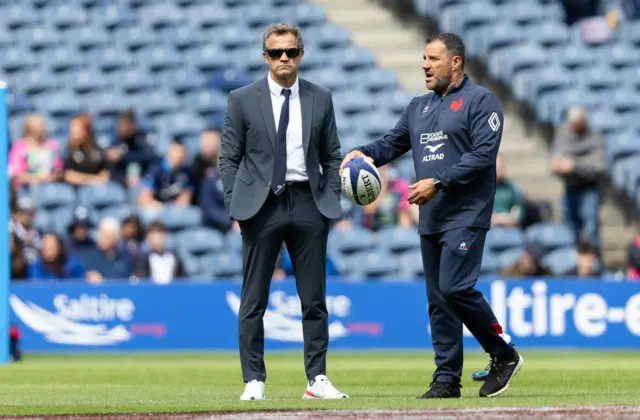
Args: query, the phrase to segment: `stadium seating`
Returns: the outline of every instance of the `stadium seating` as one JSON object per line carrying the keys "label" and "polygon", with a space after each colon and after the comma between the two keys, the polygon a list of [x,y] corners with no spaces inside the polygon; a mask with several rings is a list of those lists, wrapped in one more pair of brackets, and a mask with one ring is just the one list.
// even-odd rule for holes
{"label": "stadium seating", "polygon": [[[267,24],[284,19],[302,27],[306,52],[301,66],[302,76],[333,90],[337,124],[344,151],[380,136],[396,124],[398,117],[414,94],[400,89],[397,75],[379,68],[370,50],[352,44],[350,31],[328,20],[323,8],[300,0],[55,0],[0,0],[0,44],[4,52],[0,65],[0,79],[9,81],[10,131],[12,142],[21,136],[23,118],[32,110],[44,115],[48,132],[65,150],[69,118],[84,109],[92,114],[99,145],[106,147],[114,130],[114,117],[124,108],[135,107],[141,124],[157,135],[156,148],[161,155],[174,135],[184,136],[192,157],[197,147],[196,137],[206,126],[219,124],[226,109],[228,92],[266,75],[267,68],[261,55],[262,31]],[[542,120],[558,123],[571,97],[603,113],[594,115],[597,124],[608,131],[608,161],[620,187],[640,202],[640,149],[628,136],[640,127],[632,98],[618,96],[604,108],[596,98],[600,88],[630,86],[640,89],[640,73],[635,67],[640,61],[638,49],[628,54],[621,48],[606,50],[613,70],[589,67],[602,52],[576,42],[575,30],[562,24],[562,10],[554,1],[492,2],[498,7],[486,7],[490,0],[415,0],[419,10],[439,17],[444,29],[458,31],[468,39],[469,55],[481,59],[488,57],[490,74],[510,84],[518,96],[533,105],[547,103],[537,111]],[[188,275],[204,279],[241,275],[241,236],[233,231],[225,235],[202,227],[202,212],[196,207],[151,210],[137,208],[138,188],[126,190],[112,182],[100,187],[73,188],[62,183],[37,186],[29,193],[37,203],[36,225],[66,235],[74,205],[88,206],[94,226],[104,217],[122,218],[137,213],[145,226],[158,219],[168,224],[170,243],[183,260]],[[329,253],[342,273],[351,276],[414,278],[423,274],[416,229],[386,228],[376,233],[356,227],[346,231],[334,229],[329,238]],[[518,229],[493,229],[488,238],[482,274],[493,273],[513,263],[523,247],[526,235]],[[640,46],[638,32],[623,26],[617,44]],[[407,156],[397,162],[396,172],[410,181],[414,176],[413,161]],[[565,239],[540,234],[555,253],[569,246]],[[559,69],[568,68],[580,75],[581,83],[577,84]],[[624,111],[625,117],[613,114],[614,109]],[[550,267],[558,257],[549,257]],[[535,228],[528,235],[537,236]]]}

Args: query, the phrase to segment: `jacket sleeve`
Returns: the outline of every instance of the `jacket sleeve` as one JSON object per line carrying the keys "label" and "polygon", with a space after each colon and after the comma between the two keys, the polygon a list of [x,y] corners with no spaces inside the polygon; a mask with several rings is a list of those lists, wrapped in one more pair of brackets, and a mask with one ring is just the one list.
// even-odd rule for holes
{"label": "jacket sleeve", "polygon": [[324,128],[323,129],[323,141],[320,142],[319,159],[325,179],[331,189],[340,197],[341,192],[341,184],[339,174],[339,170],[342,159],[341,152],[341,145],[338,137],[333,102],[331,92],[328,96]]}
{"label": "jacket sleeve", "polygon": [[444,168],[438,172],[435,178],[441,181],[446,188],[456,187],[470,183],[485,170],[495,164],[500,145],[504,122],[503,112],[500,103],[492,93],[488,92],[482,95],[472,106],[469,125],[472,147],[471,152],[463,154],[459,162],[450,168]]}
{"label": "jacket sleeve", "polygon": [[245,128],[240,101],[237,95],[232,90],[228,97],[228,102],[227,111],[225,115],[221,135],[220,169],[224,192],[224,196],[225,208],[229,213],[233,186],[238,168],[245,154]]}
{"label": "jacket sleeve", "polygon": [[409,120],[409,114],[415,105],[416,99],[414,98],[405,109],[396,125],[385,134],[382,138],[363,146],[353,149],[360,151],[368,157],[372,158],[376,167],[380,167],[396,159],[411,150],[411,146]]}

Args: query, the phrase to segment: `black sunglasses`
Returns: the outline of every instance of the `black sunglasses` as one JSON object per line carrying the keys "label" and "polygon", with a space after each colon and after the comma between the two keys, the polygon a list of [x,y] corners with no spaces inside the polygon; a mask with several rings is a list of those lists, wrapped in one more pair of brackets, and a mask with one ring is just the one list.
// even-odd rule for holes
{"label": "black sunglasses", "polygon": [[289,48],[285,49],[269,49],[265,50],[265,51],[270,58],[276,60],[274,59],[279,59],[281,58],[283,53],[286,53],[287,57],[290,58],[295,58],[299,56],[301,51],[301,49],[297,48]]}

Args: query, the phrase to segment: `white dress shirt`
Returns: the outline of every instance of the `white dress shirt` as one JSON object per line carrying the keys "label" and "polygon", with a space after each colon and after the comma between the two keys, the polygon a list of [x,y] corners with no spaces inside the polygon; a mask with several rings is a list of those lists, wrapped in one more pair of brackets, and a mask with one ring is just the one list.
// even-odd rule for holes
{"label": "white dress shirt", "polygon": [[[287,146],[287,169],[285,179],[287,181],[308,181],[303,144],[303,137],[301,107],[299,91],[299,81],[297,77],[294,85],[290,88],[291,92],[289,102],[289,121],[286,136]],[[285,100],[285,96],[281,93],[283,88],[274,81],[270,74],[267,77],[271,94],[271,99],[277,133],[280,117],[281,110]]]}

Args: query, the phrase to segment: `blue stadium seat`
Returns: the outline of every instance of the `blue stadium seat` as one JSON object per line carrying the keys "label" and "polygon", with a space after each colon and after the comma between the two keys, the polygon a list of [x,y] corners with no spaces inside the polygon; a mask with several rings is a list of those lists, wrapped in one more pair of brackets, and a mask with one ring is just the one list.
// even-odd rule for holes
{"label": "blue stadium seat", "polygon": [[32,27],[37,25],[40,21],[38,14],[33,8],[22,3],[13,5],[7,8],[3,9],[3,20],[6,26],[11,30],[13,30],[24,27]]}
{"label": "blue stadium seat", "polygon": [[333,98],[334,108],[348,116],[368,113],[375,108],[375,102],[369,93],[362,90],[351,89],[343,92],[337,92],[333,94]]}
{"label": "blue stadium seat", "polygon": [[149,92],[144,92],[137,96],[136,104],[136,108],[147,115],[151,118],[160,115],[168,115],[177,112],[181,106],[179,97],[173,91],[160,89]]}
{"label": "blue stadium seat", "polygon": [[403,253],[397,257],[398,265],[400,266],[400,270],[403,276],[416,279],[424,279],[424,266],[423,266],[421,250],[419,249],[413,249]]}
{"label": "blue stadium seat", "polygon": [[88,96],[88,107],[90,112],[97,117],[115,117],[118,113],[124,109],[131,108],[135,105],[132,99],[115,90],[108,90],[106,91],[99,91]]}
{"label": "blue stadium seat", "polygon": [[216,44],[206,44],[201,47],[203,48],[196,49],[186,52],[184,56],[187,63],[201,71],[212,71],[227,68],[231,63],[230,56],[226,54],[222,48]]}
{"label": "blue stadium seat", "polygon": [[225,245],[225,249],[230,251],[242,253],[242,237],[240,233],[235,231],[231,231],[226,234],[224,239]]}
{"label": "blue stadium seat", "polygon": [[153,71],[167,70],[171,70],[182,67],[184,64],[181,54],[175,49],[167,45],[159,45],[143,49],[138,52],[140,62],[148,66],[149,69]]}
{"label": "blue stadium seat", "polygon": [[55,118],[70,118],[83,111],[83,105],[74,99],[72,93],[65,91],[60,91],[51,94],[43,95],[37,98],[35,102],[37,107],[42,111]]}
{"label": "blue stadium seat", "polygon": [[464,38],[466,38],[466,32],[475,27],[488,25],[489,26],[495,23],[500,19],[500,15],[495,7],[488,7],[487,3],[481,2],[473,2],[471,3],[454,5],[443,10],[440,15],[440,26],[444,32],[452,32],[460,34]]}
{"label": "blue stadium seat", "polygon": [[128,50],[125,49],[119,46],[109,46],[101,50],[91,51],[88,58],[105,72],[110,72],[130,67],[134,62]]}
{"label": "blue stadium seat", "polygon": [[580,45],[571,44],[560,47],[556,47],[552,49],[552,54],[554,61],[571,70],[581,68],[588,68],[594,65],[596,61],[596,57],[592,50]]}
{"label": "blue stadium seat", "polygon": [[546,66],[549,61],[548,55],[544,49],[537,44],[533,43],[525,43],[503,48],[491,54],[488,61],[489,71],[490,75],[500,80],[507,81],[520,71],[536,68],[542,68]]}
{"label": "blue stadium seat", "polygon": [[59,183],[55,183],[49,183],[39,184],[32,187],[31,196],[34,200],[37,208],[49,211],[62,207],[68,208],[76,203],[76,194],[73,188],[69,184]]}
{"label": "blue stadium seat", "polygon": [[183,137],[191,135],[198,135],[206,128],[207,124],[204,118],[193,112],[189,111],[181,111],[167,116],[158,122],[157,126],[158,126],[160,132],[170,137]]}
{"label": "blue stadium seat", "polygon": [[601,90],[606,91],[615,90],[621,83],[619,76],[614,70],[607,66],[596,66],[598,67],[593,67],[577,70],[574,76],[582,86],[584,86],[593,91]]}
{"label": "blue stadium seat", "polygon": [[227,96],[217,91],[196,91],[188,94],[184,96],[183,101],[186,105],[193,109],[200,114],[204,116],[209,116],[218,114],[222,114],[226,111],[227,105]]}
{"label": "blue stadium seat", "polygon": [[513,247],[515,248],[510,248],[503,251],[495,254],[497,259],[497,271],[500,271],[508,269],[513,266],[518,262],[522,255],[523,251],[523,247]]}
{"label": "blue stadium seat", "polygon": [[355,46],[348,46],[348,47],[337,50],[335,54],[334,60],[342,66],[345,70],[350,71],[357,69],[365,69],[374,67],[376,64],[375,58],[372,52],[367,48]]}
{"label": "blue stadium seat", "polygon": [[38,231],[43,233],[53,231],[54,228],[51,222],[51,213],[45,210],[40,210],[35,213],[34,220],[34,225]]}
{"label": "blue stadium seat", "polygon": [[250,31],[246,28],[241,26],[227,26],[216,40],[217,43],[227,50],[234,50],[246,48],[250,46],[256,45],[262,41],[261,37],[255,36],[259,34],[254,31]]}
{"label": "blue stadium seat", "polygon": [[45,92],[50,92],[58,89],[58,82],[52,73],[46,69],[34,69],[26,72],[22,72],[20,79],[21,89],[29,95],[36,95]]}
{"label": "blue stadium seat", "polygon": [[499,49],[519,44],[525,40],[523,30],[509,21],[497,23],[495,26],[480,26],[468,31],[466,46],[466,50],[469,57],[479,58],[483,58],[487,55]]}
{"label": "blue stadium seat", "polygon": [[611,47],[607,46],[602,48],[601,50],[609,60],[607,60],[614,68],[637,68],[640,63],[640,52],[628,44],[623,44],[619,43]]}
{"label": "blue stadium seat", "polygon": [[60,4],[48,9],[44,12],[44,20],[60,29],[65,29],[75,27],[80,27],[86,24],[88,18],[85,11],[70,4]]}
{"label": "blue stadium seat", "polygon": [[530,1],[523,0],[516,2],[509,2],[499,7],[500,18],[505,21],[509,21],[518,26],[538,27],[548,19],[544,12],[537,1]]}
{"label": "blue stadium seat", "polygon": [[377,241],[383,250],[393,253],[400,253],[414,249],[420,249],[420,238],[415,228],[405,228],[398,226],[390,226],[381,229],[377,234]]}
{"label": "blue stadium seat", "polygon": [[569,275],[575,272],[577,265],[577,253],[575,249],[571,247],[565,247],[554,250],[543,257],[541,262],[543,267],[547,268],[554,276],[564,276]]}
{"label": "blue stadium seat", "polygon": [[363,227],[354,226],[347,230],[332,229],[329,234],[328,244],[332,251],[342,254],[351,254],[372,249],[375,245],[375,241],[372,233]]}
{"label": "blue stadium seat", "polygon": [[243,273],[243,262],[241,256],[236,253],[228,252],[217,253],[206,258],[205,274],[215,279],[226,278],[240,278]]}
{"label": "blue stadium seat", "polygon": [[197,48],[201,45],[207,43],[207,37],[199,29],[192,27],[179,26],[181,27],[171,28],[169,30],[163,31],[162,36],[164,40],[165,44],[173,45],[176,48],[180,50],[185,50]]}
{"label": "blue stadium seat", "polygon": [[49,67],[53,72],[60,73],[66,73],[72,71],[75,73],[88,65],[87,60],[82,55],[75,52],[69,48],[64,46],[48,50],[42,52],[42,58],[43,64]]}
{"label": "blue stadium seat", "polygon": [[[306,79],[321,86],[325,87],[335,92],[340,91],[348,90],[349,87],[352,87],[352,82],[342,70],[333,66],[322,69],[307,71],[304,76]],[[336,104],[334,99],[334,107]]]}
{"label": "blue stadium seat", "polygon": [[388,112],[393,113],[401,114],[406,108],[414,97],[422,95],[418,93],[397,89],[399,90],[388,91],[384,91],[376,93],[376,96],[379,107],[386,108]]}
{"label": "blue stadium seat", "polygon": [[528,39],[537,43],[546,48],[554,48],[567,46],[571,42],[569,30],[561,21],[548,21],[546,22],[537,22],[537,24],[527,28],[527,35]]}
{"label": "blue stadium seat", "polygon": [[258,4],[246,5],[248,6],[237,7],[233,9],[234,17],[237,21],[239,25],[245,25],[249,27],[255,27],[263,28],[272,23],[280,21],[282,17],[277,9],[271,8],[266,8],[262,5]]}
{"label": "blue stadium seat", "polygon": [[395,276],[400,273],[400,267],[396,259],[392,258],[389,258],[388,254],[380,250],[374,250],[370,251],[367,251],[353,255],[350,259],[350,263],[354,266],[350,276],[353,277],[360,277],[369,279],[374,278],[379,278]]}
{"label": "blue stadium seat", "polygon": [[201,227],[191,227],[193,228],[186,229],[176,235],[176,244],[178,249],[191,255],[198,256],[217,253],[223,251],[224,247],[224,240],[221,233],[212,229]]}
{"label": "blue stadium seat", "polygon": [[555,224],[547,222],[539,222],[532,225],[526,229],[525,234],[526,241],[529,242],[538,243],[550,251],[562,247],[570,247],[575,245],[575,236],[571,229],[565,225],[561,224]]}
{"label": "blue stadium seat", "polygon": [[45,25],[32,28],[27,28],[18,35],[21,39],[21,42],[25,43],[29,48],[35,51],[52,48],[54,48],[62,44],[65,41],[56,29],[50,26]]}
{"label": "blue stadium seat", "polygon": [[87,68],[89,69],[76,72],[66,77],[67,82],[66,85],[73,88],[77,94],[95,93],[100,91],[106,86],[105,79],[101,74],[99,70],[92,68]]}
{"label": "blue stadium seat", "polygon": [[515,248],[523,246],[524,242],[524,236],[522,231],[518,228],[492,227],[489,231],[486,238],[487,246],[490,250],[498,252],[511,248]]}
{"label": "blue stadium seat", "polygon": [[50,211],[49,216],[49,228],[62,237],[67,237],[69,229],[74,219],[74,208],[71,206],[65,206],[56,208]]}
{"label": "blue stadium seat", "polygon": [[391,129],[395,127],[399,119],[398,116],[386,113],[372,113],[368,114],[364,114],[353,118],[355,126],[362,132],[366,134],[372,141],[384,135]]}
{"label": "blue stadium seat", "polygon": [[375,67],[369,69],[359,70],[352,72],[352,79],[355,86],[365,89],[376,94],[382,91],[393,91],[399,87],[399,80],[397,75],[393,72],[379,68]]}
{"label": "blue stadium seat", "polygon": [[627,130],[628,126],[622,117],[611,110],[606,110],[604,109],[593,112],[590,117],[590,123],[592,127],[600,131],[602,134],[607,135],[622,132]]}
{"label": "blue stadium seat", "polygon": [[176,27],[180,25],[184,22],[183,9],[170,2],[160,3],[149,2],[149,5],[138,8],[138,14],[141,24],[152,30],[156,30],[160,28],[171,27]]}
{"label": "blue stadium seat", "polygon": [[33,53],[25,48],[17,46],[3,51],[3,57],[0,65],[6,74],[34,68],[38,63]]}
{"label": "blue stadium seat", "polygon": [[640,21],[634,20],[636,21],[630,20],[621,23],[619,29],[619,37],[621,41],[634,45],[636,47],[640,47]]}
{"label": "blue stadium seat", "polygon": [[188,8],[186,12],[186,20],[194,27],[204,28],[221,27],[231,23],[233,23],[233,14],[227,9],[218,7],[218,6],[208,2],[205,4],[195,5]]}
{"label": "blue stadium seat", "polygon": [[163,73],[160,78],[160,84],[164,90],[171,89],[181,95],[188,93],[201,91],[205,86],[207,82],[206,78],[199,72],[189,67],[184,68],[179,68]]}
{"label": "blue stadium seat", "polygon": [[157,85],[153,78],[153,74],[145,67],[131,67],[123,71],[115,72],[109,75],[109,78],[112,82],[114,86],[118,86],[125,92],[131,94],[148,92],[157,87]]}
{"label": "blue stadium seat", "polygon": [[321,26],[306,28],[305,31],[305,42],[311,42],[315,45],[323,49],[332,49],[338,47],[347,47],[351,42],[351,33],[344,27],[329,22]]}
{"label": "blue stadium seat", "polygon": [[92,15],[92,22],[110,30],[126,27],[136,27],[137,21],[135,12],[130,8],[122,5],[105,3],[103,6],[94,8]]}
{"label": "blue stadium seat", "polygon": [[110,217],[114,218],[119,221],[121,221],[127,217],[135,214],[134,209],[127,204],[110,204],[105,207],[99,211],[92,212],[93,222],[97,225],[100,220]]}
{"label": "blue stadium seat", "polygon": [[158,39],[152,32],[141,26],[124,26],[113,31],[116,45],[123,47],[130,50],[138,50],[144,48],[149,48],[158,43]]}
{"label": "blue stadium seat", "polygon": [[250,74],[234,69],[228,69],[224,70],[214,71],[211,75],[211,83],[210,85],[212,89],[216,89],[225,92],[229,92],[249,84],[253,82],[253,79]]}
{"label": "blue stadium seat", "polygon": [[481,263],[480,274],[483,275],[493,274],[499,271],[500,268],[498,256],[495,253],[489,252],[483,254],[482,262]]}
{"label": "blue stadium seat", "polygon": [[99,211],[111,206],[123,205],[127,200],[127,195],[125,189],[119,184],[115,182],[108,182],[104,184],[83,186],[78,189],[77,196],[78,204],[83,205],[89,208],[97,209]]}

